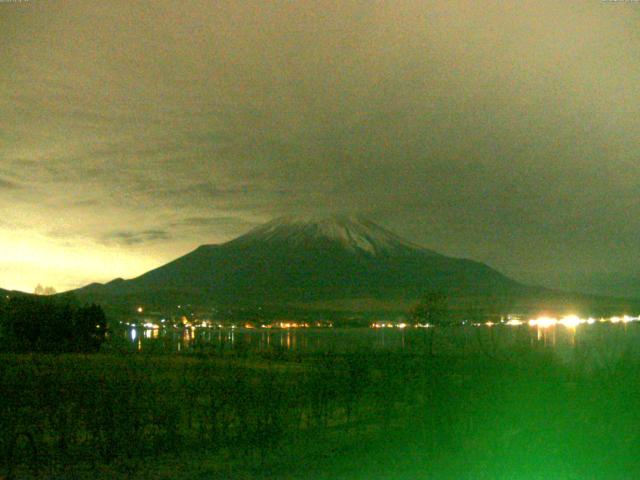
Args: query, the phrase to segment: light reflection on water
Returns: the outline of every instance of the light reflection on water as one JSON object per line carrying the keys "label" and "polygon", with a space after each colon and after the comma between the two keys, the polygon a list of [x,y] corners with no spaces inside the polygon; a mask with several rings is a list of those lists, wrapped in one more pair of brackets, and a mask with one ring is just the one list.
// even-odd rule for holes
{"label": "light reflection on water", "polygon": [[[155,352],[253,352],[284,351],[306,353],[326,351],[342,352],[364,350],[396,350],[420,352],[429,349],[431,329],[313,328],[285,329],[205,328],[173,328],[147,329],[143,327],[132,327],[125,333],[125,337],[135,350]],[[435,330],[434,345],[436,352],[465,354],[481,352],[492,353],[527,347],[547,347],[560,357],[569,361],[579,353],[589,352],[600,360],[618,358],[625,353],[640,353],[640,324],[621,324],[608,324],[582,325],[576,328],[559,327],[538,328],[527,325],[516,327],[501,326],[485,327],[462,326]]]}

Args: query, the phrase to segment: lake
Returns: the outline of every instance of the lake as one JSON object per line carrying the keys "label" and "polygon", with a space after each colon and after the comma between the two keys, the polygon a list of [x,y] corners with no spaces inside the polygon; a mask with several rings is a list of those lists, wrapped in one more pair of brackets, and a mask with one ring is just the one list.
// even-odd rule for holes
{"label": "lake", "polygon": [[584,323],[572,326],[557,324],[532,325],[525,323],[518,325],[466,325],[438,328],[417,328],[412,326],[388,328],[287,328],[193,327],[155,326],[151,329],[141,326],[127,327],[115,334],[128,350],[152,353],[195,353],[199,352],[224,353],[289,352],[293,353],[344,352],[371,350],[381,350],[417,352],[428,350],[433,335],[433,352],[454,353],[462,355],[482,352],[488,355],[498,355],[530,348],[547,349],[565,361],[574,361],[578,358],[589,357],[589,361],[599,365],[617,361],[625,355],[640,355],[640,323],[634,322],[596,322],[592,324]]}

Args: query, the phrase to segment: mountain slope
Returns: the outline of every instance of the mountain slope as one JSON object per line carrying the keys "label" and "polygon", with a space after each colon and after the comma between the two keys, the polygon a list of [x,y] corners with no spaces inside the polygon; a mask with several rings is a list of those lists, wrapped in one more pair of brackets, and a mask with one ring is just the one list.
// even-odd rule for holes
{"label": "mountain slope", "polygon": [[311,218],[284,217],[258,227],[238,238],[220,245],[205,245],[180,258],[131,280],[118,279],[104,285],[93,284],[77,291],[78,296],[107,302],[116,301],[134,304],[142,301],[160,306],[187,303],[202,305],[228,303],[280,305],[284,304],[355,298],[367,298],[387,300],[397,298],[416,298],[427,291],[441,291],[459,295],[509,295],[524,292],[527,288],[483,264],[468,260],[448,257],[411,243],[369,221],[353,217]]}

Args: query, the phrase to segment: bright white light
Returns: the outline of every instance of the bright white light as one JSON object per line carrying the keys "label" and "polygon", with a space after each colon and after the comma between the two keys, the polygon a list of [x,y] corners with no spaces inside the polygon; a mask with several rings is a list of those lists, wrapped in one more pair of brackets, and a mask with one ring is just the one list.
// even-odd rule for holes
{"label": "bright white light", "polygon": [[529,325],[532,326],[536,326],[539,328],[548,328],[552,326],[555,326],[558,322],[558,320],[554,318],[550,317],[542,316],[544,317],[538,317],[537,319],[533,319],[529,321]]}
{"label": "bright white light", "polygon": [[522,321],[515,319],[511,319],[506,322],[506,325],[513,326],[520,326],[524,323]]}
{"label": "bright white light", "polygon": [[575,328],[581,324],[586,322],[578,317],[579,316],[574,315],[570,315],[562,318],[559,322],[560,323],[567,328]]}
{"label": "bright white light", "polygon": [[[609,318],[603,318],[597,319],[592,317],[586,318],[581,318],[576,315],[568,315],[558,320],[555,318],[546,316],[542,316],[528,321],[528,324],[533,327],[544,328],[548,328],[558,324],[560,324],[567,328],[573,329],[582,324],[592,325],[598,322],[604,323],[607,322],[614,324],[623,323],[628,323],[640,321],[640,317],[635,317],[627,315],[621,316],[613,316]],[[511,324],[509,321],[507,324]]]}

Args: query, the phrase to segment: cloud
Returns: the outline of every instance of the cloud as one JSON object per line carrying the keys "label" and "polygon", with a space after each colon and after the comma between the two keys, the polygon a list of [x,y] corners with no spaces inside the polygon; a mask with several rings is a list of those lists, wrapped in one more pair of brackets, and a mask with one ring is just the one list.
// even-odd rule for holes
{"label": "cloud", "polygon": [[[219,243],[230,239],[245,233],[252,228],[264,221],[264,218],[252,219],[248,218],[246,219],[239,216],[216,216],[212,217],[204,216],[193,216],[174,221],[166,226],[167,230],[181,232],[181,235],[188,235],[198,242],[205,243]],[[212,233],[214,237],[208,237]]]}
{"label": "cloud", "polygon": [[0,190],[15,190],[21,188],[21,186],[14,182],[0,177]]}
{"label": "cloud", "polygon": [[233,217],[189,217],[182,220],[172,223],[172,225],[177,227],[181,226],[196,227],[216,227],[230,225],[234,225],[238,223],[238,219]]}
{"label": "cloud", "polygon": [[170,240],[171,236],[167,231],[161,230],[147,230],[143,231],[120,231],[112,232],[102,237],[105,244],[109,244],[112,243],[124,245],[133,245],[151,243]]}
{"label": "cloud", "polygon": [[542,283],[561,270],[638,271],[640,216],[637,155],[640,133],[636,82],[640,72],[635,45],[640,34],[624,8],[599,2],[569,3],[545,0],[483,4],[469,0],[454,2],[336,2],[325,0],[313,2],[188,2],[178,8],[173,0],[156,0],[151,10],[139,2],[90,0],[53,5],[32,1],[21,10],[4,8],[0,40],[7,53],[0,58],[0,217],[40,233],[61,232],[67,242],[88,241],[124,249],[143,245],[159,264],[201,243],[224,241],[271,217],[292,213],[339,212],[361,213],[436,251],[485,261],[517,277]]}

